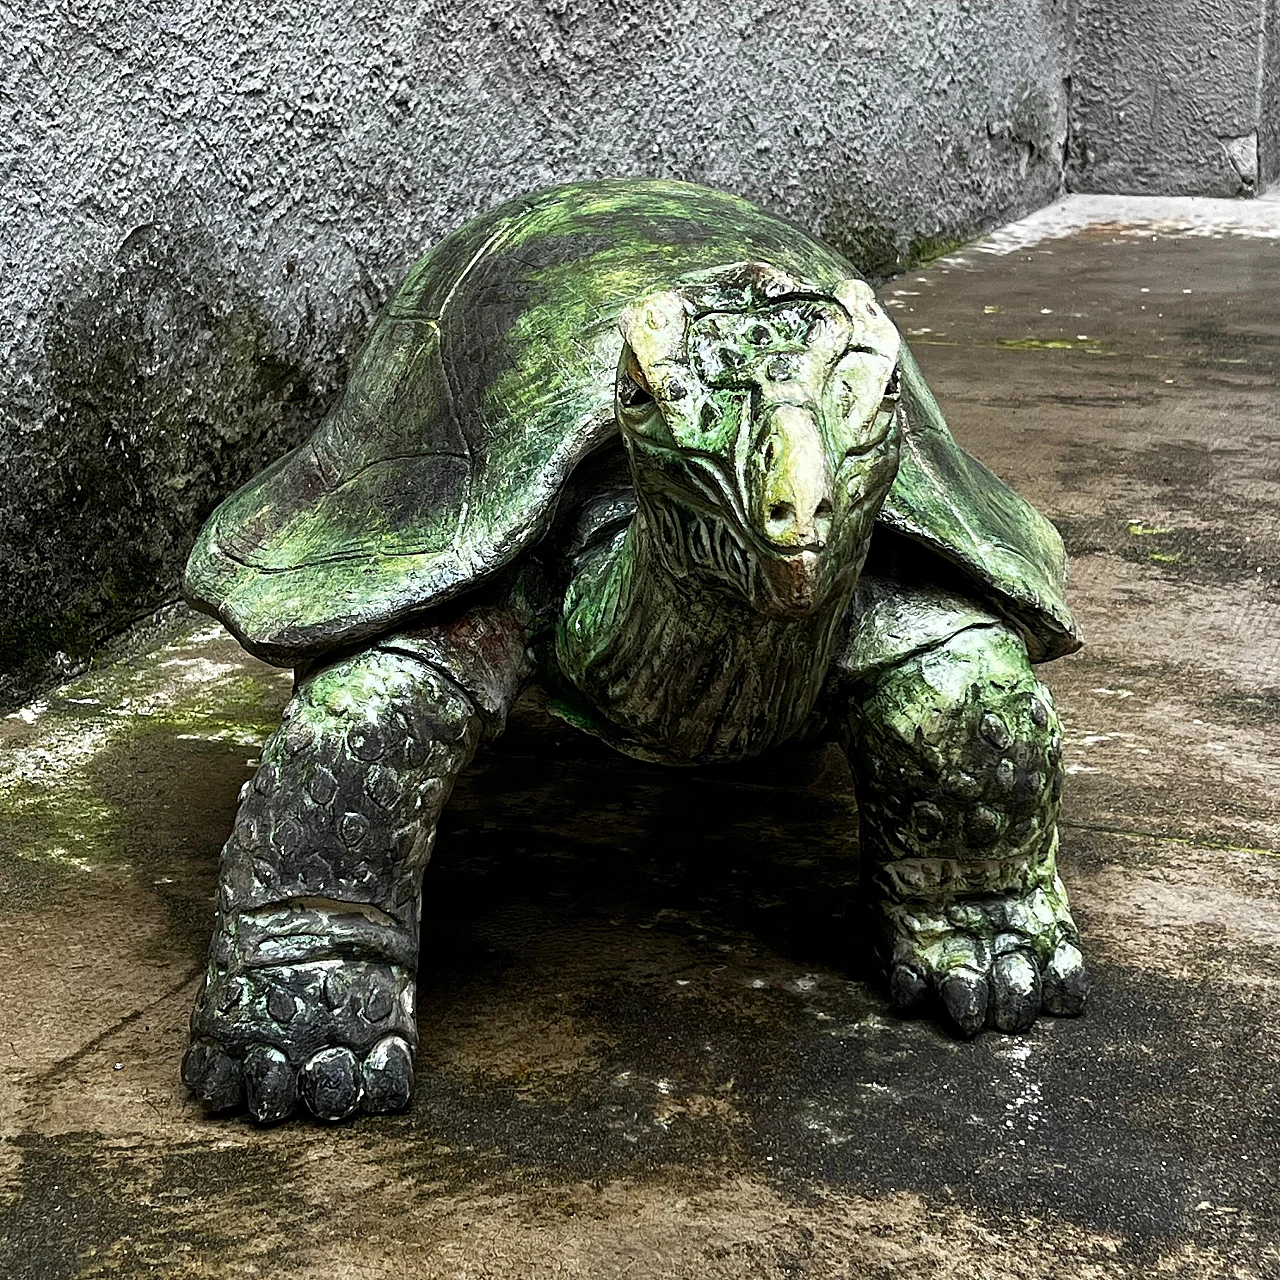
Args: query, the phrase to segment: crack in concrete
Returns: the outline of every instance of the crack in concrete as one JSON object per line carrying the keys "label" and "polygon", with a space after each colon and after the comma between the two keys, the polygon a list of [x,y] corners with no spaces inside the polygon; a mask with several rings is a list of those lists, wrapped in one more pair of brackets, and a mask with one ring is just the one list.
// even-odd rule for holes
{"label": "crack in concrete", "polygon": [[144,1006],[125,1016],[98,1034],[72,1053],[58,1060],[44,1072],[36,1078],[38,1083],[46,1083],[55,1080],[69,1070],[116,1034],[132,1025],[158,1006],[177,995],[204,973],[205,965],[201,963],[193,968],[175,985]]}
{"label": "crack in concrete", "polygon": [[1178,834],[1064,820],[1059,821],[1061,827],[1134,839],[1146,839],[1203,849],[1257,855],[1280,859],[1280,850],[1261,847],[1236,845],[1228,842],[1202,839]]}

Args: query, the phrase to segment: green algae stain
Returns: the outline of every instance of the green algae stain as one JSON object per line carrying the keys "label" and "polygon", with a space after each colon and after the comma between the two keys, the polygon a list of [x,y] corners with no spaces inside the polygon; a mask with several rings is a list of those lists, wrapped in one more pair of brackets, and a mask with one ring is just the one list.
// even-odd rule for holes
{"label": "green algae stain", "polygon": [[225,743],[251,755],[274,727],[288,693],[287,678],[252,670],[200,621],[187,619],[170,633],[170,642],[141,655],[93,671],[61,687],[45,699],[0,721],[0,888],[13,891],[15,901],[33,901],[74,875],[126,872],[141,855],[148,813],[119,802],[139,739],[164,739],[177,762],[182,739]]}
{"label": "green algae stain", "polygon": [[120,816],[113,807],[96,798],[78,779],[69,779],[56,787],[27,780],[0,788],[0,882],[21,880],[21,863],[34,862],[55,875],[76,872],[88,872],[118,860]]}
{"label": "green algae stain", "polygon": [[1249,590],[1271,590],[1280,584],[1280,569],[1265,540],[1241,538],[1238,532],[1221,528],[1165,525],[1143,519],[1105,516],[1060,517],[1056,521],[1074,558],[1106,553],[1156,572],[1210,585],[1249,584]]}
{"label": "green algae stain", "polygon": [[219,678],[213,685],[196,685],[185,699],[148,714],[146,722],[150,729],[164,729],[212,740],[234,741],[249,745],[260,744],[278,726],[279,714],[287,695],[282,681],[247,673]]}
{"label": "green algae stain", "polygon": [[107,741],[111,727],[94,717],[67,715],[49,710],[40,715],[38,729],[23,741],[8,741],[0,766],[0,881],[23,882],[22,863],[36,863],[52,877],[91,871],[118,860],[120,818],[114,807],[96,795],[84,776],[83,766]]}
{"label": "green algae stain", "polygon": [[915,236],[910,242],[901,263],[901,270],[919,269],[962,249],[972,239],[961,236],[947,236]]}
{"label": "green algae stain", "polygon": [[1002,349],[1017,350],[1074,350],[1078,344],[1069,340],[1055,339],[1050,340],[1033,338],[1011,339],[997,339],[996,346]]}
{"label": "green algae stain", "polygon": [[172,207],[137,229],[114,251],[80,263],[54,284],[43,351],[48,370],[46,429],[59,446],[43,459],[19,459],[10,481],[28,493],[14,509],[23,526],[6,599],[0,599],[0,710],[8,710],[79,670],[110,640],[146,613],[178,597],[177,580],[192,537],[218,500],[250,477],[264,462],[299,442],[338,378],[337,359],[300,362],[285,351],[260,300],[240,286],[222,251],[185,208]]}
{"label": "green algae stain", "polygon": [[[1149,525],[1141,521],[1130,521],[1127,526],[1127,531],[1130,537],[1163,539],[1178,532],[1174,527]],[[1150,562],[1163,565],[1177,565],[1185,561],[1182,550],[1150,550],[1145,553],[1145,558]]]}
{"label": "green algae stain", "polygon": [[1036,351],[1074,351],[1093,356],[1112,356],[1116,354],[1108,345],[1085,337],[1044,339],[1030,336],[1021,338],[997,338],[993,346],[999,350]]}

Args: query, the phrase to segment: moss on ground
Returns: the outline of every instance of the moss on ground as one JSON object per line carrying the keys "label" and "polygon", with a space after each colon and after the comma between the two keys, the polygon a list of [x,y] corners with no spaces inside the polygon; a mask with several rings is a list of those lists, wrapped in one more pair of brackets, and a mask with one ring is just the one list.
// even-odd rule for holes
{"label": "moss on ground", "polygon": [[103,777],[102,762],[117,756],[143,735],[221,741],[256,749],[273,728],[288,693],[288,674],[272,672],[246,658],[219,628],[188,613],[175,620],[149,651],[85,673],[38,701],[0,720],[0,783],[0,886],[8,883],[24,897],[64,877],[128,863],[127,812]]}

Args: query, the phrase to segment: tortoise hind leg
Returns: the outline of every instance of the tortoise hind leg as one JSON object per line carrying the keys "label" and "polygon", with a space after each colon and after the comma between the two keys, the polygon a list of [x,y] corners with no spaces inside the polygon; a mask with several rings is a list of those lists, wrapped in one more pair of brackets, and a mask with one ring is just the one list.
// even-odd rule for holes
{"label": "tortoise hind leg", "polygon": [[1055,864],[1062,775],[1060,727],[1049,691],[1035,679],[1022,642],[1004,625],[974,625],[865,678],[855,687],[847,719],[847,743],[858,795],[865,874],[879,916],[880,948],[895,1003],[908,1008],[934,993],[957,1031],[970,1036],[987,1024],[1006,1032],[1027,1030],[1041,1010],[1064,1016],[1082,1012],[1088,985],[1078,935]]}
{"label": "tortoise hind leg", "polygon": [[246,1102],[254,1117],[267,1123],[286,1117],[300,1098],[317,1117],[338,1120],[358,1110],[395,1111],[409,1102],[417,1037],[415,1006],[421,877],[432,848],[436,820],[458,774],[470,760],[483,734],[497,732],[525,674],[522,636],[508,617],[474,618],[452,627],[397,638],[304,675],[246,790],[221,862],[217,918],[206,977],[191,1017],[192,1042],[183,1063],[183,1080],[213,1111]]}

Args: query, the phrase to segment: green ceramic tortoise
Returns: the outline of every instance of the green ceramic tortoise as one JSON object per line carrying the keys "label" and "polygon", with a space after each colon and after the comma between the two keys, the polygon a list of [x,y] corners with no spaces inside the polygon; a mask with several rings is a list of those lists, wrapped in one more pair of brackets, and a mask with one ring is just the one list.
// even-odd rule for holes
{"label": "green ceramic tortoise", "polygon": [[445,238],[413,266],[360,353],[344,395],[310,439],[228,499],[205,526],[186,569],[187,598],[222,620],[252,654],[298,670],[295,693],[248,786],[223,856],[217,923],[183,1074],[213,1109],[245,1103],[258,1120],[282,1119],[300,1099],[326,1119],[405,1106],[412,1086],[420,893],[438,816],[456,777],[532,681],[558,714],[627,754],[676,765],[741,761],[781,747],[835,741],[847,752],[858,794],[865,889],[893,1002],[907,1009],[931,1002],[959,1033],[1024,1031],[1040,1013],[1079,1014],[1088,982],[1055,860],[1062,773],[1060,723],[1031,666],[1079,647],[1064,597],[1064,548],[1050,524],[955,444],[915,362],[871,290],[846,259],[793,225],[726,194],[678,182],[625,180],[559,187],[502,205]]}

